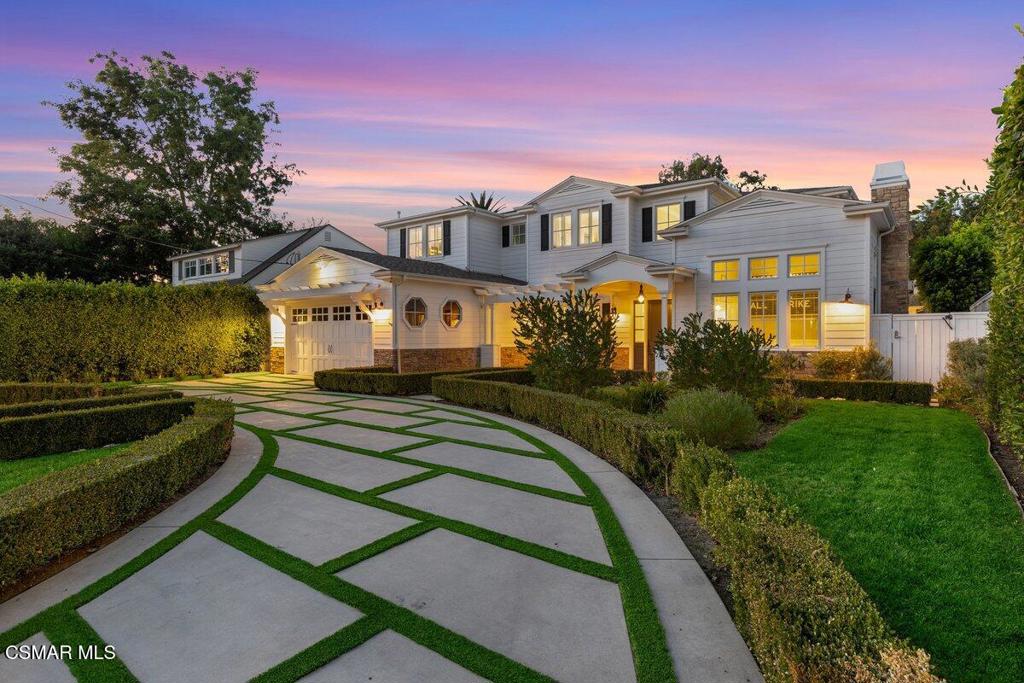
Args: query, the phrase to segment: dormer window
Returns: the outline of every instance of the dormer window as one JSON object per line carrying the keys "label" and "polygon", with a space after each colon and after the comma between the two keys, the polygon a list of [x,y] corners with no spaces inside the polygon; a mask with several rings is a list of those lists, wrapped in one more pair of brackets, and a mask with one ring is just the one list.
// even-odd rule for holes
{"label": "dormer window", "polygon": [[681,203],[671,203],[657,206],[655,210],[656,228],[655,234],[657,240],[665,240],[666,238],[660,235],[661,231],[666,230],[680,222],[680,217]]}
{"label": "dormer window", "polygon": [[552,215],[552,243],[554,248],[562,248],[571,246],[572,224],[572,212],[557,213]]}
{"label": "dormer window", "polygon": [[427,256],[432,257],[443,255],[443,224],[439,222],[427,225]]}
{"label": "dormer window", "polygon": [[593,207],[578,210],[578,234],[577,245],[582,246],[600,243],[600,211],[599,207]]}
{"label": "dormer window", "polygon": [[423,227],[408,228],[407,235],[407,258],[422,258],[424,251],[424,231]]}

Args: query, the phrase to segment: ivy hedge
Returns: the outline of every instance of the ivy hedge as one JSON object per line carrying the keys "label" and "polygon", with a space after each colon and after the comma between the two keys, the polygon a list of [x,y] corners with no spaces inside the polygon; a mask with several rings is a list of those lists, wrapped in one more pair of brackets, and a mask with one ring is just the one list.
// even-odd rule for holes
{"label": "ivy hedge", "polygon": [[157,377],[259,370],[269,354],[269,317],[252,287],[218,284],[172,287],[168,285],[139,286],[114,282],[95,285],[77,281],[14,277],[0,280],[0,381],[30,382],[47,381],[76,382],[143,379]]}
{"label": "ivy hedge", "polygon": [[194,401],[182,398],[169,399],[74,410],[53,412],[0,419],[0,460],[8,460],[70,451],[132,441],[168,428],[193,412]]}
{"label": "ivy hedge", "polygon": [[147,390],[117,393],[95,397],[13,403],[6,405],[0,402],[0,418],[17,417],[66,411],[72,411],[85,409],[156,401],[182,397],[182,392],[166,389]]}
{"label": "ivy hedge", "polygon": [[231,443],[233,424],[233,405],[224,402],[197,400],[194,413],[186,419],[111,456],[89,463],[51,473],[0,496],[0,590],[15,583],[30,571],[117,529],[170,499],[225,458]]}
{"label": "ivy hedge", "polygon": [[804,378],[793,378],[791,382],[797,395],[806,398],[841,398],[849,400],[874,401],[908,404],[929,405],[933,392],[933,387],[930,383],[876,380],[855,380]]}

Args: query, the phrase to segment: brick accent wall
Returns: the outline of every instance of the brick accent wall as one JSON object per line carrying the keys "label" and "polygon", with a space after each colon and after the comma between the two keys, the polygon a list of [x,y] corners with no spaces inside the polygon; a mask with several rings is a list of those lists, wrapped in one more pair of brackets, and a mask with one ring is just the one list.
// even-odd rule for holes
{"label": "brick accent wall", "polygon": [[373,353],[374,357],[374,367],[393,367],[394,363],[394,355],[392,349],[374,349]]}
{"label": "brick accent wall", "polygon": [[526,357],[515,347],[506,347],[502,346],[500,350],[501,367],[508,367],[512,368],[517,367],[524,367],[526,364]]}
{"label": "brick accent wall", "polygon": [[896,220],[896,230],[881,239],[880,313],[907,313],[909,304],[909,250],[910,234],[909,183],[889,187],[871,188],[872,201],[877,202],[889,201]]}
{"label": "brick accent wall", "polygon": [[269,357],[269,372],[280,374],[284,374],[285,370],[285,349],[281,347],[271,347]]}
{"label": "brick accent wall", "polygon": [[629,369],[630,357],[630,349],[626,346],[617,346],[615,349],[615,355],[612,364],[612,368],[618,370]]}
{"label": "brick accent wall", "polygon": [[401,367],[402,372],[411,372],[448,369],[459,369],[479,367],[480,355],[478,346],[468,348],[412,349],[400,349]]}

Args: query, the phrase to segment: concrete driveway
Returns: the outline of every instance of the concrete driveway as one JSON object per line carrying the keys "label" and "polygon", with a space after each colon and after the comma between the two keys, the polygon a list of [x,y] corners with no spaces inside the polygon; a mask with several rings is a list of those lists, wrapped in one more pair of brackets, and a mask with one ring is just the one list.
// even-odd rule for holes
{"label": "concrete driveway", "polygon": [[183,392],[236,402],[236,439],[231,458],[212,479],[171,508],[93,556],[0,606],[0,644],[112,644],[117,659],[0,661],[0,681],[86,680],[101,675],[156,682],[269,680],[410,682],[509,681],[625,682],[634,681],[760,681],[760,674],[714,591],[667,521],[629,480],[594,455],[549,432],[502,417],[419,399],[395,399],[319,392],[305,379],[256,374],[176,383]]}

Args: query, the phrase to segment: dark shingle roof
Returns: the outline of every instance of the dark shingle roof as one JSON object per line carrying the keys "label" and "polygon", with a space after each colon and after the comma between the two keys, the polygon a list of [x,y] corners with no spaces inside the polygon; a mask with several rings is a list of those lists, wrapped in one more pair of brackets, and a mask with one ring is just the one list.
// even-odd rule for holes
{"label": "dark shingle roof", "polygon": [[415,259],[411,259],[369,252],[332,247],[328,247],[332,250],[379,266],[384,269],[404,273],[465,280],[472,280],[514,285],[526,285],[524,281],[496,274],[466,270],[439,263]]}
{"label": "dark shingle roof", "polygon": [[330,226],[325,225],[321,225],[296,231],[297,237],[288,243],[278,251],[269,257],[257,266],[242,276],[241,282],[245,283],[250,281],[259,275],[272,265],[280,260],[323,228]]}

